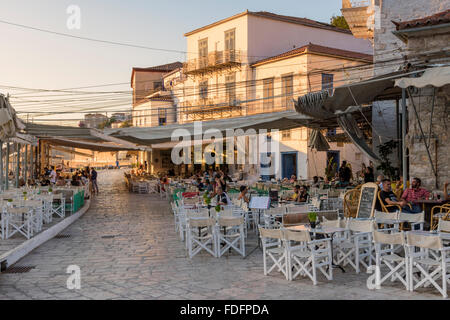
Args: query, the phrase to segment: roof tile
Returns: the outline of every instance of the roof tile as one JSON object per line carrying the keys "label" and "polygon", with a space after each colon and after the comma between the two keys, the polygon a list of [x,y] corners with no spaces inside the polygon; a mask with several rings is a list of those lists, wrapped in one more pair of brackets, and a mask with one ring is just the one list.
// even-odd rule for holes
{"label": "roof tile", "polygon": [[411,20],[402,22],[397,22],[393,21],[394,25],[395,24],[398,31],[408,29],[429,26],[436,25],[446,23],[450,23],[450,9],[437,13],[433,15],[418,19]]}
{"label": "roof tile", "polygon": [[328,47],[323,46],[310,43],[310,44],[301,47],[270,57],[254,62],[252,66],[258,65],[263,63],[267,63],[272,61],[282,59],[308,52],[309,53],[326,54],[339,56],[352,59],[365,60],[363,61],[372,62],[374,57],[371,55],[357,52]]}

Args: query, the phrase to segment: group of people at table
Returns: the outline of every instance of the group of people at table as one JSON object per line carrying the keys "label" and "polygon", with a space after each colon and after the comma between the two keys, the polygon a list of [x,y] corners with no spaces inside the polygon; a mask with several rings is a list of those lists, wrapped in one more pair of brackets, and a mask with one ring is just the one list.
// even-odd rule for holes
{"label": "group of people at table", "polygon": [[[58,170],[56,170],[54,166],[49,167],[51,168],[45,167],[44,172],[40,179],[40,185],[45,186],[56,186],[63,187],[68,185],[75,186],[83,186],[88,185],[91,181],[92,192],[98,194],[97,175],[97,171],[93,168],[86,167],[86,168],[76,170],[72,172],[66,174]],[[66,175],[71,175],[71,179],[66,179]]]}
{"label": "group of people at table", "polygon": [[[416,201],[429,199],[431,193],[426,189],[421,187],[421,179],[416,177],[412,179],[411,188],[406,188],[402,193],[403,185],[399,185],[395,193],[393,192],[390,179],[379,179],[382,181],[378,183],[381,190],[380,193],[380,198],[384,205],[387,206],[387,210],[391,212],[397,211],[398,206],[401,207],[402,212],[409,213],[419,213],[423,211],[422,207]],[[445,182],[443,192],[444,196],[442,200],[446,201],[450,200],[450,197],[448,193],[448,182]],[[400,200],[397,196],[401,193]]]}

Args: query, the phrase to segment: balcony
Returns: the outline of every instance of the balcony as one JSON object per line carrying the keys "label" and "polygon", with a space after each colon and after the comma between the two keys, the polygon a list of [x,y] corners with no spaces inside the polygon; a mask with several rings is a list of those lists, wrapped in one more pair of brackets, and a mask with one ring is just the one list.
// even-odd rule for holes
{"label": "balcony", "polygon": [[187,75],[192,74],[190,75],[202,74],[210,72],[214,72],[222,69],[227,68],[233,67],[241,65],[241,54],[239,50],[228,50],[224,51],[217,51],[209,52],[207,56],[201,57],[187,61],[183,66],[183,73]]}
{"label": "balcony", "polygon": [[227,101],[227,99],[201,99],[182,103],[181,107],[179,108],[180,116],[183,122],[202,121],[213,120],[217,119],[226,118],[237,117],[245,115],[243,112],[244,108],[239,102],[238,98],[234,99],[231,101]]}
{"label": "balcony", "polygon": [[275,97],[271,99],[268,99],[245,102],[245,95],[239,95],[231,101],[230,101],[224,97],[220,98],[194,100],[183,102],[179,108],[180,122],[185,123],[195,121],[204,121],[245,116],[266,113],[272,113],[286,111],[295,110],[293,99],[293,97]]}
{"label": "balcony", "polygon": [[374,35],[375,16],[376,12],[375,2],[379,2],[372,0],[362,0],[357,1],[353,0],[342,0],[342,7],[341,11],[350,28],[350,29],[355,37],[358,38],[368,39],[372,40]]}

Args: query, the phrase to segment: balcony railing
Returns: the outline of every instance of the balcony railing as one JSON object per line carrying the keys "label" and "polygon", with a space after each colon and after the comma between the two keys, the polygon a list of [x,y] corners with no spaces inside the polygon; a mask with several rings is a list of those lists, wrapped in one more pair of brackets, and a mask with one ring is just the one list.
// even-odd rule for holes
{"label": "balcony railing", "polygon": [[245,96],[238,96],[231,101],[225,98],[221,99],[205,99],[193,100],[186,102],[184,102],[179,106],[180,122],[186,122],[212,120],[224,118],[230,118],[256,114],[278,112],[283,111],[294,110],[294,106],[293,97],[275,97],[270,99],[266,99],[248,102],[244,102]]}
{"label": "balcony railing", "polygon": [[183,70],[184,74],[196,74],[200,73],[211,72],[225,68],[242,64],[241,63],[241,54],[239,50],[228,50],[224,51],[215,51],[209,52],[207,56],[200,57],[196,59],[192,59],[184,63]]}

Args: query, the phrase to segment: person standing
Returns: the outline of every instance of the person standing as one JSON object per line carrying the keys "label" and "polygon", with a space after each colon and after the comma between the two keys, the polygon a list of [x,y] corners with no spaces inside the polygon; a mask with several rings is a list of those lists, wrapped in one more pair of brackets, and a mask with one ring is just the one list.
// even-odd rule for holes
{"label": "person standing", "polygon": [[99,192],[97,182],[97,172],[94,167],[93,169],[92,167],[91,172],[91,181],[93,189],[93,194],[95,194],[96,192],[97,196]]}
{"label": "person standing", "polygon": [[57,176],[57,172],[56,174],[55,168],[53,165],[51,168],[50,177],[50,181],[52,185],[56,184]]}

